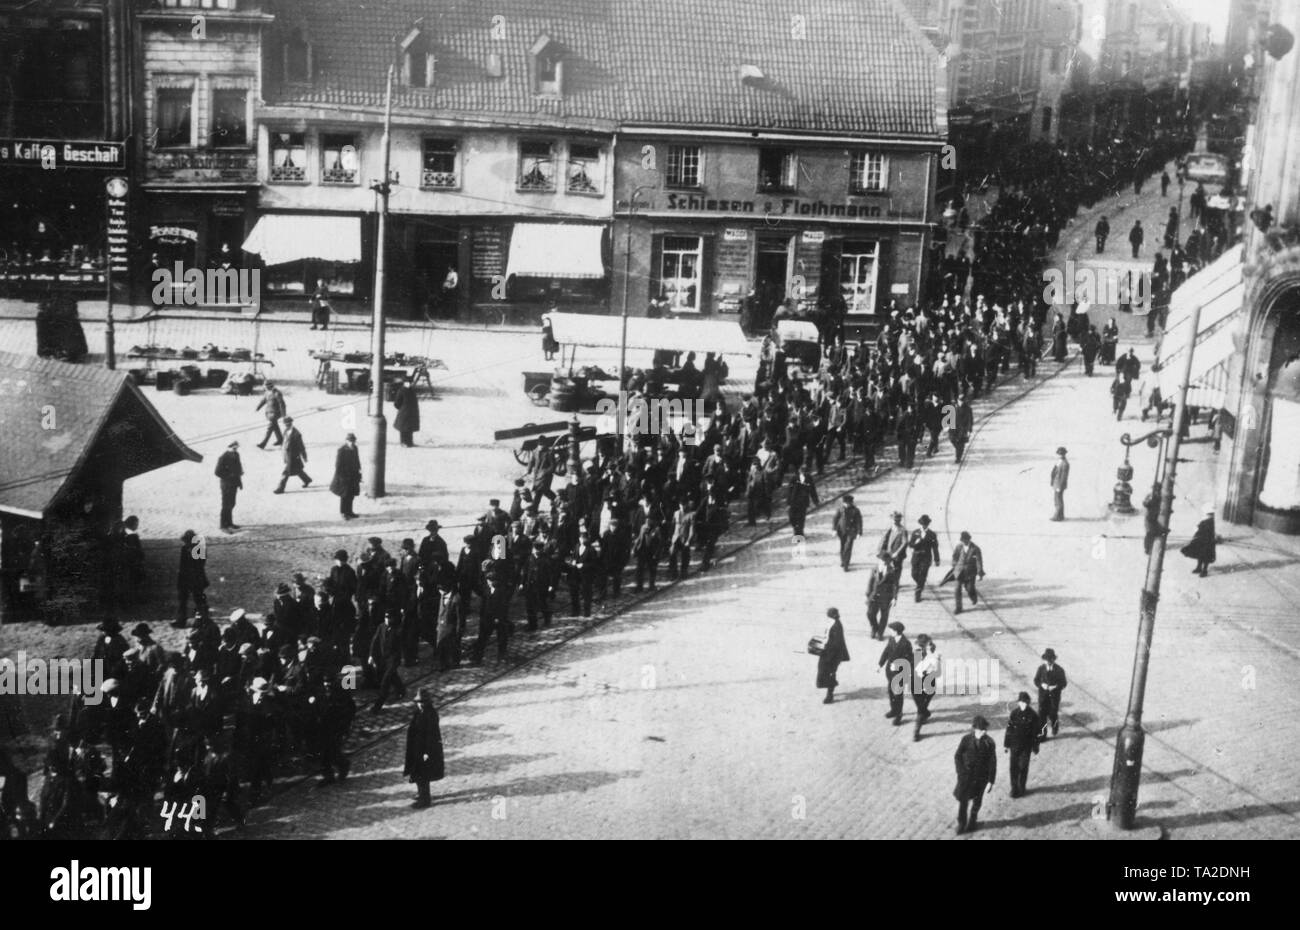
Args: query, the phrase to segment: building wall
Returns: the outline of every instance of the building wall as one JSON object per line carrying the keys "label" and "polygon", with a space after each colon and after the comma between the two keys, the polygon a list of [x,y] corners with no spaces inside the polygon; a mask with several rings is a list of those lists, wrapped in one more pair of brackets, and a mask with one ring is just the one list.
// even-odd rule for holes
{"label": "building wall", "polygon": [[[765,139],[758,142],[685,136],[669,138],[632,133],[620,138],[616,167],[617,187],[613,244],[613,299],[617,310],[626,291],[630,313],[644,314],[650,300],[665,295],[665,237],[699,238],[702,273],[697,311],[707,314],[740,312],[742,304],[761,307],[756,323],[764,324],[776,301],[789,297],[813,307],[839,294],[839,282],[824,280],[826,272],[838,270],[838,257],[846,244],[878,242],[872,313],[884,311],[894,295],[904,306],[920,298],[929,239],[925,225],[933,192],[937,142],[930,148],[905,148],[886,143],[850,145],[805,139],[792,142]],[[766,148],[787,148],[797,156],[796,185],[791,192],[759,189],[760,152]],[[887,156],[885,191],[856,195],[850,188],[850,164],[855,151],[878,152]],[[669,147],[682,143],[702,150],[699,188],[674,190],[667,177]],[[628,209],[636,190],[635,213]]]}
{"label": "building wall", "polygon": [[[1234,356],[1226,402],[1228,441],[1227,467],[1219,470],[1225,517],[1235,523],[1253,523],[1300,534],[1300,510],[1287,519],[1263,512],[1256,501],[1270,461],[1270,448],[1280,443],[1294,447],[1300,436],[1271,434],[1272,391],[1286,347],[1299,351],[1291,342],[1300,318],[1300,125],[1294,117],[1300,110],[1300,51],[1294,48],[1279,61],[1265,55],[1261,76],[1261,95],[1255,124],[1248,204],[1253,208],[1272,206],[1276,225],[1266,234],[1247,221],[1245,239],[1246,310],[1237,338],[1241,350]],[[1300,7],[1280,3],[1274,11],[1274,21],[1300,36]]]}

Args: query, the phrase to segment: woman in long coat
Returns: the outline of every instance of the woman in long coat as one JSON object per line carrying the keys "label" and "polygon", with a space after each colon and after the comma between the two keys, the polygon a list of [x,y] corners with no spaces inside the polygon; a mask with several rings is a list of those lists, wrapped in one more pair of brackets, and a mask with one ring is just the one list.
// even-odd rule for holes
{"label": "woman in long coat", "polygon": [[397,392],[394,401],[394,405],[397,411],[394,421],[394,427],[399,433],[401,445],[410,448],[414,446],[413,433],[420,431],[420,418],[417,392],[411,380],[407,378]]}
{"label": "woman in long coat", "polygon": [[433,694],[428,688],[421,688],[414,704],[415,709],[407,734],[404,775],[417,785],[417,799],[412,806],[417,809],[430,807],[430,782],[442,780],[445,775],[443,746],[438,715],[433,703]]}
{"label": "woman in long coat", "polygon": [[1208,573],[1208,565],[1216,561],[1216,537],[1214,509],[1211,507],[1206,509],[1204,519],[1199,523],[1192,540],[1180,550],[1187,557],[1197,561],[1193,573],[1205,578]]}
{"label": "woman in long coat", "polygon": [[838,684],[836,674],[839,663],[850,661],[843,627],[837,609],[832,607],[827,612],[829,622],[824,635],[824,645],[818,661],[816,687],[827,689],[823,703],[833,703],[833,693]]}
{"label": "woman in long coat", "polygon": [[1058,312],[1053,323],[1052,335],[1053,339],[1053,357],[1056,362],[1063,362],[1067,357],[1067,325]]}
{"label": "woman in long coat", "polygon": [[1100,362],[1104,365],[1113,365],[1115,362],[1117,346],[1119,339],[1119,329],[1113,316],[1105,325],[1102,332],[1102,342],[1100,356]]}

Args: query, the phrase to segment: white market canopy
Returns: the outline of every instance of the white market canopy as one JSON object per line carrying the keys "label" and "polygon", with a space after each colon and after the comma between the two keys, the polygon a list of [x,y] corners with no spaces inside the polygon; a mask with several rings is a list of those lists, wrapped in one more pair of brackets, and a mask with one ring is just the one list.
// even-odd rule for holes
{"label": "white market canopy", "polygon": [[[1172,399],[1176,393],[1188,347],[1194,345],[1190,385],[1189,402],[1202,406],[1222,406],[1228,363],[1234,351],[1234,336],[1239,322],[1245,294],[1242,266],[1243,248],[1237,245],[1190,278],[1173,293],[1158,357],[1158,383],[1163,397]],[[1191,330],[1191,318],[1196,304],[1202,307],[1195,335]]]}
{"label": "white market canopy", "polygon": [[506,275],[549,278],[580,278],[599,279],[605,277],[606,271],[602,258],[602,238],[605,228],[599,224],[515,223],[511,234]]}
{"label": "white market canopy", "polygon": [[[627,319],[627,348],[637,350],[665,350],[739,356],[751,355],[753,351],[738,322],[665,319],[636,317]],[[618,316],[553,312],[548,314],[555,340],[561,344],[605,348],[619,348],[622,343],[622,318]]]}
{"label": "white market canopy", "polygon": [[260,256],[266,265],[276,265],[298,260],[311,259],[334,262],[359,262],[361,258],[361,231],[360,218],[355,216],[290,214],[269,214],[260,217],[243,246],[243,250]]}

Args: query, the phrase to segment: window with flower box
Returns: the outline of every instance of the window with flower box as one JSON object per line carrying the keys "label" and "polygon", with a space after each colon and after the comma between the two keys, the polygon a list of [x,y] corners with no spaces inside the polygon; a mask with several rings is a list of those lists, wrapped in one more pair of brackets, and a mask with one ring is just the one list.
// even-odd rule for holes
{"label": "window with flower box", "polygon": [[359,161],[355,135],[326,134],[321,137],[322,169],[321,182],[327,184],[354,185],[358,183]]}
{"label": "window with flower box", "polygon": [[272,131],[270,135],[270,152],[271,156],[269,180],[276,183],[306,182],[306,154],[305,133]]}
{"label": "window with flower box", "polygon": [[520,155],[518,188],[522,191],[550,192],[556,189],[556,170],[555,143],[548,141],[527,140],[520,142]]}
{"label": "window with flower box", "polygon": [[422,168],[420,185],[422,189],[452,189],[459,187],[458,156],[459,147],[456,140],[435,138],[425,138],[422,144]]}
{"label": "window with flower box", "polygon": [[602,193],[603,169],[602,148],[596,145],[574,143],[569,146],[568,164],[566,189],[568,193],[591,194],[598,194]]}

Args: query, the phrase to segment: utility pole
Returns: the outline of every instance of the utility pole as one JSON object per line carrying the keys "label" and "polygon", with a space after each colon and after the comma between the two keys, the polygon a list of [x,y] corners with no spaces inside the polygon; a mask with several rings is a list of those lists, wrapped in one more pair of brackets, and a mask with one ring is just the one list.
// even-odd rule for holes
{"label": "utility pole", "polygon": [[384,126],[382,141],[382,179],[371,187],[380,197],[376,243],[375,276],[373,291],[371,390],[369,409],[371,433],[368,461],[369,486],[368,497],[375,498],[385,497],[386,437],[386,420],[383,411],[385,336],[384,303],[385,258],[390,186],[392,99],[395,68],[391,63],[388,67]]}
{"label": "utility pole", "polygon": [[1165,463],[1161,494],[1160,521],[1161,532],[1154,541],[1149,555],[1145,585],[1141,594],[1138,634],[1128,706],[1124,723],[1117,737],[1107,815],[1113,827],[1127,831],[1134,827],[1138,800],[1145,734],[1141,723],[1151,646],[1174,496],[1176,469],[1181,443],[1181,428],[1185,414],[1193,359],[1202,307],[1199,303],[1194,306],[1190,321],[1190,333],[1180,377],[1171,433],[1165,444]]}
{"label": "utility pole", "polygon": [[627,384],[625,376],[629,309],[630,262],[632,227],[637,205],[637,198],[643,190],[651,189],[656,185],[642,185],[634,190],[630,198],[625,240],[624,278],[622,292],[622,315],[619,370],[619,392],[617,416],[617,433],[620,450],[625,432],[627,397]]}

